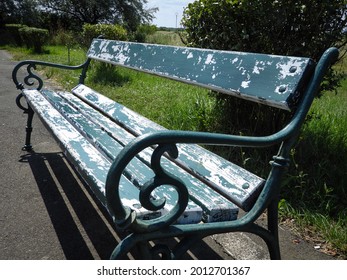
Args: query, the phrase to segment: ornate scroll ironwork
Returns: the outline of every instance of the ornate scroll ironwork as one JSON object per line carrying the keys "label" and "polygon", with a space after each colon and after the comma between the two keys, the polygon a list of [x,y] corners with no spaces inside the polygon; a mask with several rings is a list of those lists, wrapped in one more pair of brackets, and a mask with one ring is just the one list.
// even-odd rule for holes
{"label": "ornate scroll ironwork", "polygon": [[[77,66],[70,66],[51,63],[38,61],[23,61],[16,65],[12,72],[12,79],[15,84],[17,89],[23,91],[26,86],[33,89],[40,90],[43,86],[43,81],[34,71],[37,65],[45,66],[49,66],[62,69],[66,69],[73,70],[82,69],[82,72],[80,76],[79,83],[83,83],[86,76],[86,72],[88,67],[90,63],[90,59],[87,59],[85,63]],[[32,121],[34,113],[33,109],[31,108],[29,104],[25,108],[22,104],[21,101],[24,96],[22,91],[16,99],[16,103],[19,108],[23,110],[25,114],[29,114],[28,115],[26,130],[26,140],[24,145],[23,150],[30,151],[32,150],[32,146],[30,142],[31,138],[32,126]],[[23,83],[19,82],[18,74],[20,69],[26,66],[26,74],[22,79]]]}
{"label": "ornate scroll ironwork", "polygon": [[[86,72],[90,63],[89,57],[83,64],[75,66],[71,66],[65,65],[46,62],[30,60],[26,61],[23,61],[16,65],[16,66],[13,70],[12,74],[12,78],[18,90],[23,90],[25,87],[25,85],[33,88],[35,84],[35,80],[38,85],[35,89],[40,90],[43,85],[43,81],[38,75],[33,72],[38,65],[43,66],[48,66],[61,69],[71,70],[75,70],[82,69],[82,72],[80,76],[79,83],[83,84],[86,76]],[[23,79],[24,84],[18,81],[18,70],[27,65],[26,69],[27,75]]]}
{"label": "ornate scroll ironwork", "polygon": [[[134,231],[147,232],[151,232],[160,230],[174,223],[184,212],[188,204],[189,196],[188,191],[184,183],[177,177],[165,171],[162,167],[160,162],[162,157],[166,152],[173,158],[178,157],[178,148],[173,144],[163,144],[157,146],[152,155],[151,161],[151,165],[154,172],[155,176],[148,180],[140,189],[139,199],[143,207],[151,211],[156,211],[162,209],[165,205],[166,200],[163,198],[153,200],[152,193],[156,188],[163,186],[168,186],[172,187],[177,191],[178,197],[176,204],[169,212],[162,216],[149,221],[145,221],[137,218],[134,211],[122,205],[118,188],[122,170],[124,170],[126,166],[132,158],[129,154],[124,158],[129,159],[124,162],[113,165],[115,167],[110,169],[116,173],[111,172],[112,178],[109,176],[107,185],[107,191],[112,198],[108,200],[112,212],[114,212],[115,220],[116,224],[121,228],[126,229],[126,228],[137,229]],[[112,194],[108,189],[111,189],[111,179],[112,181]]]}

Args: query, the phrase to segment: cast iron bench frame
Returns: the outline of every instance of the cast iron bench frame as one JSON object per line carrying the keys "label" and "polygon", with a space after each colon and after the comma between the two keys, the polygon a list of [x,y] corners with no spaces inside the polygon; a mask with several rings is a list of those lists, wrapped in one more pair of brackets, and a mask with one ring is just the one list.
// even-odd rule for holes
{"label": "cast iron bench frame", "polygon": [[[61,96],[50,90],[43,90],[43,80],[33,72],[37,65],[53,67],[70,70],[82,70],[77,87],[72,91],[74,96],[78,95],[81,104],[84,102],[110,120],[114,117],[88,100],[90,94],[102,99],[101,95],[84,86],[87,71],[93,59],[200,86],[260,103],[293,111],[293,117],[285,127],[272,135],[255,137],[202,132],[159,130],[142,134],[134,134],[134,140],[127,144],[113,159],[110,169],[106,173],[105,194],[100,194],[98,190],[92,188],[98,198],[104,200],[105,207],[113,218],[117,228],[130,232],[113,251],[111,259],[121,258],[137,246],[143,254],[142,258],[155,258],[159,255],[164,258],[174,259],[180,257],[198,240],[210,235],[240,231],[256,234],[264,240],[268,247],[271,259],[280,259],[280,253],[278,235],[278,204],[281,181],[290,162],[290,151],[298,136],[302,125],[327,70],[338,59],[339,51],[335,48],[328,49],[317,63],[308,58],[304,58],[200,49],[113,41],[98,38],[94,39],[89,49],[85,63],[77,66],[70,66],[38,61],[22,61],[14,69],[12,75],[16,87],[21,91],[16,100],[17,105],[28,115],[24,150],[31,151],[32,147],[30,142],[34,112],[38,113],[42,121],[49,127],[48,117],[40,106],[39,96],[50,96],[58,108]],[[181,150],[176,147],[183,145],[197,144],[260,148],[278,145],[279,149],[271,162],[271,170],[268,177],[255,193],[252,201],[245,207],[246,213],[238,219],[200,223],[188,223],[178,224],[177,220],[184,214],[190,197],[190,187],[176,176],[165,171],[161,163],[164,156],[179,166],[178,155]],[[124,173],[132,159],[148,148],[152,148],[151,167],[155,175],[140,187],[139,200],[143,207],[151,211],[156,211],[164,207],[166,201],[161,199],[153,202],[152,192],[160,185],[169,185],[175,188],[178,195],[177,204],[167,214],[145,220],[137,216],[136,211],[122,204],[120,187]],[[173,249],[165,245],[148,246],[150,241],[165,239],[178,236],[181,240]],[[76,167],[78,171],[86,164],[75,158],[69,151],[65,150],[68,158]],[[267,209],[267,226],[260,226],[255,222]],[[84,172],[79,173],[89,186],[95,184],[91,175]],[[26,66],[27,75],[21,84],[18,80],[18,70]],[[21,103],[22,97],[26,97],[27,107]],[[86,96],[79,96],[79,92],[87,91]],[[54,135],[59,144],[59,136]],[[64,143],[60,143],[62,148],[66,148]]]}

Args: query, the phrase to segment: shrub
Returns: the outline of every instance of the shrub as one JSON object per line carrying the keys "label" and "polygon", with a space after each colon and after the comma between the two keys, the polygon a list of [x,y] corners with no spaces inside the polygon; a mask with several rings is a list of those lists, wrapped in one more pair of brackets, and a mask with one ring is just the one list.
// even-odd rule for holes
{"label": "shrub", "polygon": [[147,37],[147,36],[152,35],[157,31],[157,27],[155,25],[143,24],[141,25],[139,25],[136,31],[133,35],[131,39],[132,41],[141,42],[145,42]]}
{"label": "shrub", "polygon": [[126,29],[119,25],[101,24],[91,25],[93,24],[84,24],[83,27],[83,40],[85,45],[89,45],[92,40],[92,39],[96,38],[101,35],[105,38],[107,39],[118,40],[123,40],[123,41],[128,39],[128,35]]}
{"label": "shrub", "polygon": [[33,49],[35,53],[41,53],[43,50],[43,45],[48,42],[49,37],[49,33],[47,29],[42,29],[30,27],[24,27],[19,29],[19,33],[23,42],[27,47],[27,48],[31,48]]}
{"label": "shrub", "polygon": [[7,35],[8,38],[9,36],[9,41],[12,42],[18,46],[21,46],[23,42],[22,41],[19,31],[19,29],[26,27],[27,27],[26,25],[18,24],[6,24],[5,27],[5,31]]}

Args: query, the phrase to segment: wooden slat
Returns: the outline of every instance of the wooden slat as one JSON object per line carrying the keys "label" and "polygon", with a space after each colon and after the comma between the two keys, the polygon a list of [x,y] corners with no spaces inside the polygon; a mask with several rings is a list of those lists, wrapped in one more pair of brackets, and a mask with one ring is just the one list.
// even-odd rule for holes
{"label": "wooden slat", "polygon": [[[35,90],[24,90],[23,92],[29,104],[39,116],[47,128],[51,131],[53,135],[58,141],[62,149],[69,159],[78,169],[82,177],[91,188],[103,205],[107,208],[105,197],[105,186],[106,178],[111,162],[105,157],[74,127],[43,97],[41,93]],[[136,211],[138,216],[144,219],[154,218],[160,216],[160,213],[152,212],[142,208],[134,207],[134,204],[137,204],[139,191],[128,179],[122,176],[120,187],[123,198],[123,203]]]}
{"label": "wooden slat", "polygon": [[[117,155],[123,147],[99,126],[94,123],[91,118],[88,118],[79,111],[70,106],[69,102],[53,91],[43,91],[44,95],[57,110],[87,139],[100,151],[111,161],[115,160],[113,155]],[[202,209],[194,203],[191,200],[185,212],[180,219],[178,223],[196,223],[201,221],[202,217]],[[166,203],[165,207],[161,212],[164,214],[174,207],[177,196],[172,188],[166,188],[164,192],[163,188],[153,193],[154,198],[165,197],[166,199]],[[150,169],[137,159],[134,159],[128,169],[126,173],[141,175],[144,180],[147,176],[147,180],[155,175]],[[132,208],[140,209],[136,211],[144,212],[143,208],[137,208],[137,206],[141,204],[138,201],[138,196],[139,192],[137,188],[133,195],[130,196],[124,195],[124,199],[127,199],[132,202]],[[125,176],[134,186],[138,187],[138,179],[134,176]],[[103,116],[99,114],[98,118],[103,118]]]}
{"label": "wooden slat", "polygon": [[[113,160],[123,146],[133,140],[135,136],[126,131],[91,107],[84,103],[79,99],[70,93],[64,92],[58,94],[62,97],[56,96],[53,92],[45,90],[44,93],[51,99],[56,99],[57,104],[64,115],[68,115],[68,118],[77,123],[74,125],[83,127],[83,129],[88,131],[88,136],[92,142],[101,149]],[[175,165],[170,161],[164,158],[161,162],[165,169],[179,177],[188,187],[191,199],[196,203],[191,202],[184,216],[186,222],[184,222],[182,217],[180,223],[192,223],[192,214],[195,222],[198,213],[196,204],[203,208],[204,214],[204,220],[211,222],[225,220],[232,220],[237,218],[238,208],[229,201],[225,199],[215,192],[206,187],[206,185]],[[140,153],[139,159],[133,159],[130,164],[128,172],[132,177],[128,177],[135,185],[139,186],[144,185],[145,182],[154,175],[149,167],[152,149],[150,148]],[[165,197],[170,200],[175,201],[178,197],[174,190],[158,190],[155,194],[159,197]],[[84,119],[92,120],[98,126],[95,130],[95,136],[91,135],[91,131]],[[75,109],[72,113],[65,110],[72,110],[64,103],[68,102],[78,110],[77,117]],[[66,101],[59,100],[63,97]],[[166,208],[170,208],[170,204]],[[113,138],[118,140],[117,142]]]}
{"label": "wooden slat", "polygon": [[250,53],[212,50],[135,43],[98,39],[94,39],[88,52],[88,57],[94,59],[114,64],[119,65],[189,83],[195,84],[228,94],[235,95],[242,98],[284,109],[289,110],[297,103],[302,91],[302,77],[311,73],[314,63],[308,58],[270,55]]}
{"label": "wooden slat", "polygon": [[[232,163],[220,157],[197,145],[193,145],[179,144],[179,161],[187,170],[203,180],[222,193],[243,210],[248,211],[261,189],[264,183],[263,179]],[[161,126],[125,107],[102,95],[84,85],[79,85],[72,90],[78,97],[91,103],[98,108],[106,113],[117,122],[136,135],[140,135],[147,133],[166,129]]]}

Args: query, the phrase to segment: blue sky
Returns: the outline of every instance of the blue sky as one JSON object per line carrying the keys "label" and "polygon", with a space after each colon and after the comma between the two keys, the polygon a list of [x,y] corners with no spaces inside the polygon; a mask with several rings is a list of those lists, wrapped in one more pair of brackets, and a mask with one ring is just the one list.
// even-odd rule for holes
{"label": "blue sky", "polygon": [[150,8],[155,7],[159,7],[159,11],[155,14],[155,18],[152,23],[159,27],[163,26],[164,27],[176,27],[176,14],[177,16],[177,27],[180,27],[180,23],[182,16],[184,7],[185,7],[190,3],[194,2],[194,0],[148,0],[148,2],[147,6]]}

